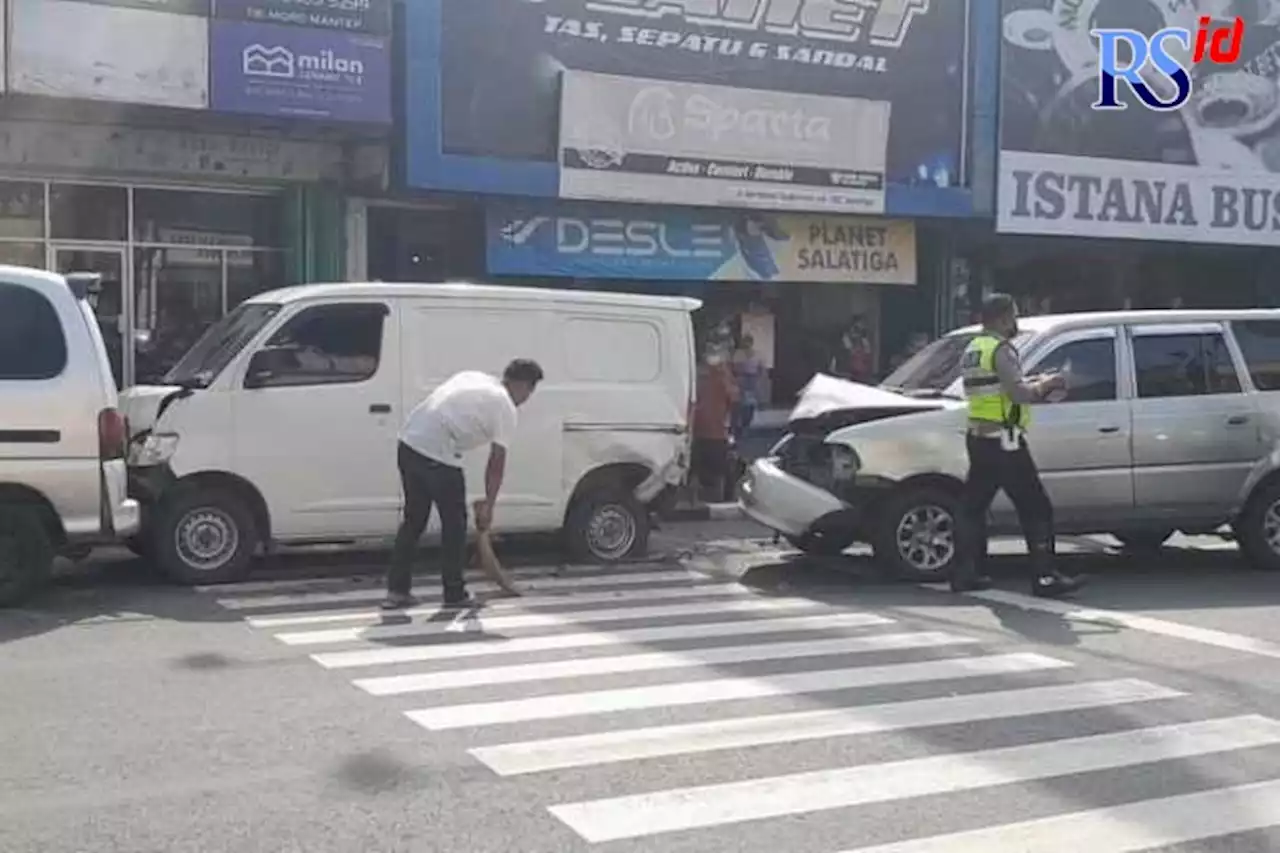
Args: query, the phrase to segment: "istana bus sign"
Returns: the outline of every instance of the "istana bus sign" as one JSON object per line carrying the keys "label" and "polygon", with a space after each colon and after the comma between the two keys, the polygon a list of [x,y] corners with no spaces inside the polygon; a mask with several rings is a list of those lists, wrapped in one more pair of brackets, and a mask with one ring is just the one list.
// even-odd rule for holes
{"label": "istana bus sign", "polygon": [[[1006,0],[1003,33],[998,229],[1006,233],[1089,236],[1231,244],[1280,245],[1280,26],[1261,17],[1244,20],[1240,57],[1234,65],[1195,64],[1189,100],[1177,110],[1093,109],[1099,95],[1098,48],[1093,37],[1102,0]],[[1127,26],[1122,13],[1133,14],[1133,25],[1156,22],[1195,31],[1211,3],[1170,4],[1154,0],[1132,0],[1127,6],[1108,5],[1108,27]],[[1233,18],[1213,19],[1209,27],[1232,24]],[[1159,83],[1158,74],[1143,78]]]}

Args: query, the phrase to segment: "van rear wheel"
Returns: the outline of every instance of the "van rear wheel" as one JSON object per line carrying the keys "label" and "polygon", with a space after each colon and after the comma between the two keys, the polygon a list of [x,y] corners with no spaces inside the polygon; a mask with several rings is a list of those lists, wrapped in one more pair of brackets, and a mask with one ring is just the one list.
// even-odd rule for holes
{"label": "van rear wheel", "polygon": [[260,541],[253,514],[238,496],[226,490],[194,487],[178,490],[161,504],[155,516],[150,552],[161,569],[170,579],[184,584],[217,584],[235,582],[247,575]]}
{"label": "van rear wheel", "polygon": [[15,606],[24,602],[51,577],[55,551],[48,532],[39,513],[34,508],[19,505],[0,505],[0,606]]}
{"label": "van rear wheel", "polygon": [[643,555],[647,550],[650,529],[648,509],[631,494],[620,488],[609,488],[593,492],[577,500],[568,515],[565,529],[567,548],[571,559],[578,562],[612,563]]}

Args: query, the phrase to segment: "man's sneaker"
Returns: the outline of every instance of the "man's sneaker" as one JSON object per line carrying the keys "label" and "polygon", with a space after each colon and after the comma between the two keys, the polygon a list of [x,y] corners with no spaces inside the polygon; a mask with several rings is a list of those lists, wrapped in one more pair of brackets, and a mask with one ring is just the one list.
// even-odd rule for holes
{"label": "man's sneaker", "polygon": [[1059,574],[1053,575],[1043,575],[1035,578],[1032,591],[1034,596],[1049,598],[1059,598],[1076,592],[1086,583],[1081,577],[1069,577]]}
{"label": "man's sneaker", "polygon": [[406,609],[415,606],[418,602],[412,595],[405,593],[390,593],[381,603],[381,609],[386,610],[397,610]]}
{"label": "man's sneaker", "polygon": [[950,584],[951,591],[954,593],[961,593],[982,591],[990,589],[994,584],[993,578],[985,575],[973,576],[975,577],[953,579]]}
{"label": "man's sneaker", "polygon": [[479,606],[479,602],[469,593],[465,593],[461,596],[457,597],[446,597],[442,604],[442,609],[449,610],[454,610],[467,609]]}

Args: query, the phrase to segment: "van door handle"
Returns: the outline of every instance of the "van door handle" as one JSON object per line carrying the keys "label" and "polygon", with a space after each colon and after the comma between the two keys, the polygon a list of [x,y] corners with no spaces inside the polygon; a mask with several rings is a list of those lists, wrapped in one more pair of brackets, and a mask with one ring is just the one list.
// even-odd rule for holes
{"label": "van door handle", "polygon": [[1098,432],[1102,433],[1111,434],[1119,432],[1120,428],[1119,426],[1103,426],[1098,428]]}
{"label": "van door handle", "polygon": [[1232,416],[1227,419],[1227,424],[1233,426],[1246,424],[1249,420],[1249,415],[1236,415]]}
{"label": "van door handle", "polygon": [[388,414],[393,410],[389,404],[371,404],[369,407],[369,412],[373,414]]}

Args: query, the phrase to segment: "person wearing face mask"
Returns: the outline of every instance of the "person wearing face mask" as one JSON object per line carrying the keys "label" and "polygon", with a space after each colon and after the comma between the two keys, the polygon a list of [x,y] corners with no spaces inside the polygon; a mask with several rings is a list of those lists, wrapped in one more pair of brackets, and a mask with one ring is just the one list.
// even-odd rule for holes
{"label": "person wearing face mask", "polygon": [[1014,505],[1027,544],[1033,573],[1032,594],[1043,597],[1059,597],[1078,589],[1082,580],[1063,575],[1055,566],[1055,542],[1052,507],[1024,434],[1031,419],[1030,404],[1044,399],[1049,393],[1065,387],[1066,377],[1059,373],[1033,379],[1025,378],[1012,340],[1018,333],[1016,305],[1010,295],[996,294],[984,300],[981,314],[983,329],[966,347],[961,363],[964,388],[968,402],[968,427],[965,439],[970,464],[963,495],[963,517],[951,582],[952,591],[961,592],[990,588],[992,580],[982,571],[987,555],[987,516],[996,494],[1003,489]]}

